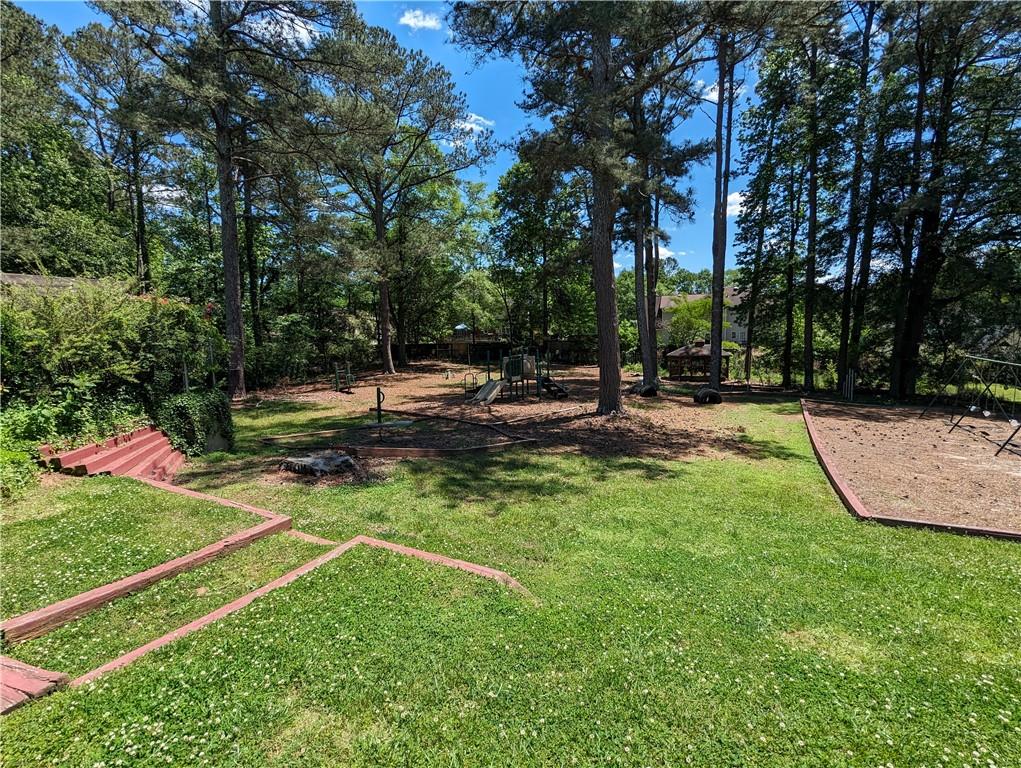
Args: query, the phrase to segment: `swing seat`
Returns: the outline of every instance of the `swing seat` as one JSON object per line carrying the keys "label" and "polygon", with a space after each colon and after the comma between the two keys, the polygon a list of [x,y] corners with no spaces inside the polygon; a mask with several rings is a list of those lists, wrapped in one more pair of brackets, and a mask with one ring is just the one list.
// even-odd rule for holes
{"label": "swing seat", "polygon": [[1011,428],[1015,428],[1015,429],[1021,426],[1021,422],[1015,419],[1011,419],[1007,422]]}
{"label": "swing seat", "polygon": [[984,418],[988,418],[992,415],[990,411],[986,410],[982,410],[982,415]]}

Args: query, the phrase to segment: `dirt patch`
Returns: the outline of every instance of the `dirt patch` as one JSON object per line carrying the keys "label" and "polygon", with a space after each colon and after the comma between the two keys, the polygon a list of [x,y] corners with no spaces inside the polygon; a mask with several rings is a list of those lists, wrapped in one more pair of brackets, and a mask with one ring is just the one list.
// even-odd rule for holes
{"label": "dirt patch", "polygon": [[934,522],[1021,531],[1021,457],[1006,451],[995,457],[996,447],[992,441],[1008,436],[1007,423],[990,421],[950,432],[946,414],[932,412],[921,419],[916,409],[858,405],[812,403],[809,408],[821,441],[835,462],[835,467],[872,513],[891,517],[930,520]]}
{"label": "dirt patch", "polygon": [[443,449],[459,449],[508,442],[509,438],[489,427],[437,418],[417,420],[403,427],[395,428],[382,427],[378,428],[372,427],[346,431],[335,437],[337,444],[351,446],[436,448]]}
{"label": "dirt patch", "polygon": [[[361,375],[350,393],[333,392],[330,381],[276,389],[261,393],[262,398],[321,403],[337,410],[342,416],[368,416],[376,402],[376,386],[381,387],[386,397],[384,405],[390,419],[414,419],[414,423],[400,429],[358,429],[329,434],[326,444],[434,448],[460,448],[498,444],[519,438],[535,438],[538,450],[569,451],[599,457],[670,459],[737,454],[749,458],[783,458],[782,453],[748,439],[742,426],[724,423],[719,414],[730,406],[697,406],[690,394],[670,385],[656,399],[625,395],[625,413],[609,417],[594,416],[598,395],[598,369],[594,366],[559,367],[553,370],[554,379],[569,390],[570,398],[535,397],[533,383],[530,395],[519,399],[499,398],[487,407],[466,402],[462,381],[465,373],[472,369],[484,384],[486,371],[436,363],[418,363],[395,376]],[[455,422],[449,418],[499,426],[503,434],[483,426]],[[636,379],[625,372],[622,376],[625,388]],[[421,419],[422,415],[445,417]]]}

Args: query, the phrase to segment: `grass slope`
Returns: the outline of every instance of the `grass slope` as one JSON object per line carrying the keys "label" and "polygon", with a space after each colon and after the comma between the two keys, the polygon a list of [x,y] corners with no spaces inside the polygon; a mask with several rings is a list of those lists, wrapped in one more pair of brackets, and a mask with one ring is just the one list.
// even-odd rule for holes
{"label": "grass slope", "polygon": [[143,644],[192,621],[296,568],[326,551],[327,547],[309,543],[281,534],[265,538],[226,556],[214,560],[196,569],[162,581],[138,593],[111,603],[42,637],[8,648],[8,655],[24,662],[77,677]]}
{"label": "grass slope", "polygon": [[[671,765],[734,766],[1021,765],[1021,549],[1014,544],[863,524],[844,513],[813,458],[794,404],[728,405],[718,416],[745,426],[745,452],[684,462],[512,452],[459,461],[405,463],[391,482],[362,488],[266,485],[236,459],[190,475],[196,485],[293,515],[298,528],[333,538],[369,533],[508,570],[540,599],[538,606],[483,579],[361,547],[229,618],[85,689],[62,693],[8,716],[4,723],[4,755],[9,765],[71,764],[332,766],[337,765]],[[242,414],[237,423],[249,435],[262,427],[261,415]]]}
{"label": "grass slope", "polygon": [[0,517],[0,545],[3,563],[3,576],[0,594],[0,612],[5,618],[33,610],[156,565],[192,551],[260,522],[259,518],[240,510],[167,493],[126,478],[95,477],[63,480],[37,490],[14,504],[4,505]]}

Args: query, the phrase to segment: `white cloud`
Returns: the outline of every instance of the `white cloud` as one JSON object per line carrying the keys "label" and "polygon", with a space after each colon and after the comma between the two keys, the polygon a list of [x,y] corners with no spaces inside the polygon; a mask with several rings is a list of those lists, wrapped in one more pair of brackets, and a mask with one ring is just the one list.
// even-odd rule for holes
{"label": "white cloud", "polygon": [[[671,258],[675,256],[675,252],[660,243],[659,247],[659,251],[661,258]],[[684,252],[681,252],[681,255],[684,255]]]}
{"label": "white cloud", "polygon": [[469,112],[466,119],[457,122],[457,126],[463,130],[469,131],[475,133],[480,133],[495,126],[495,121],[483,117],[475,113]]}
{"label": "white cloud", "polygon": [[619,262],[615,261],[613,263],[614,270],[618,270],[622,269],[623,265]]}
{"label": "white cloud", "polygon": [[312,22],[283,9],[276,9],[271,12],[263,13],[256,16],[249,16],[244,21],[244,27],[253,34],[272,37],[278,35],[292,44],[306,48],[319,33]]}
{"label": "white cloud", "polygon": [[[705,101],[715,104],[717,103],[719,94],[718,85],[716,82],[706,85],[700,80],[695,84],[702,88],[701,93],[701,98]],[[734,92],[735,101],[747,91],[744,85],[738,85]]]}
{"label": "white cloud", "polygon": [[187,199],[187,194],[183,189],[174,186],[159,184],[155,184],[145,187],[145,195],[152,200],[156,206],[163,208],[170,207],[177,207],[183,205]]}
{"label": "white cloud", "polygon": [[743,191],[730,193],[727,198],[727,202],[726,215],[728,218],[738,216],[741,212],[745,195]]}
{"label": "white cloud", "polygon": [[419,9],[409,9],[404,11],[398,22],[401,25],[407,26],[416,31],[422,29],[439,30],[443,27],[440,18],[437,14],[427,13]]}

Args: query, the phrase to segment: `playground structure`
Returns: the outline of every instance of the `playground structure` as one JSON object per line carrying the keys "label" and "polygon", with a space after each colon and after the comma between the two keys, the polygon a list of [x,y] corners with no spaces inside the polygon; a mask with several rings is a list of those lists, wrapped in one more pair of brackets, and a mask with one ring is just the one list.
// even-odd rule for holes
{"label": "playground structure", "polygon": [[470,371],[464,374],[462,381],[465,400],[480,405],[490,405],[499,397],[507,397],[512,400],[520,399],[533,395],[541,400],[544,392],[555,399],[563,399],[569,396],[568,390],[552,377],[549,359],[545,359],[545,373],[543,369],[544,360],[537,348],[534,354],[528,354],[523,350],[519,353],[500,357],[498,378],[493,377],[492,362],[488,351],[486,358],[486,381],[480,385],[480,374]]}
{"label": "playground structure", "polygon": [[334,365],[334,391],[347,393],[350,394],[357,378],[352,374],[351,369],[350,362],[346,362],[343,374],[340,368],[340,364],[335,362]]}
{"label": "playground structure", "polygon": [[1010,431],[1004,439],[991,439],[998,447],[994,456],[998,456],[1005,451],[1021,455],[1021,443],[1017,438],[1021,430],[1021,414],[1017,405],[1021,399],[1021,363],[968,354],[964,356],[954,372],[942,385],[938,392],[920,414],[920,418],[936,405],[950,400],[949,421],[951,433],[958,428],[968,429],[971,425],[965,423],[966,418],[1005,420]]}

